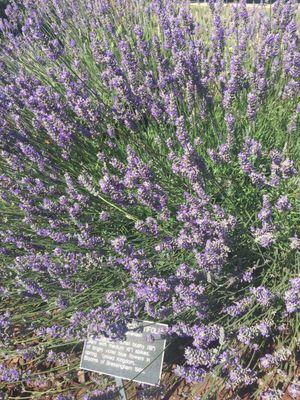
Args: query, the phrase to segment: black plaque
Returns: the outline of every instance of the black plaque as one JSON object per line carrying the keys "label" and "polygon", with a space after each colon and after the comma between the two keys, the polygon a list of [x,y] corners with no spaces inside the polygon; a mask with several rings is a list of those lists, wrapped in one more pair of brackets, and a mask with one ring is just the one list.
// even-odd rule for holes
{"label": "black plaque", "polygon": [[115,377],[155,386],[159,384],[162,369],[164,353],[166,341],[162,335],[167,326],[162,324],[144,321],[135,321],[128,326],[128,331],[126,334],[126,339],[122,341],[111,340],[103,336],[96,338],[88,338],[85,343],[81,359],[80,368],[104,374]]}

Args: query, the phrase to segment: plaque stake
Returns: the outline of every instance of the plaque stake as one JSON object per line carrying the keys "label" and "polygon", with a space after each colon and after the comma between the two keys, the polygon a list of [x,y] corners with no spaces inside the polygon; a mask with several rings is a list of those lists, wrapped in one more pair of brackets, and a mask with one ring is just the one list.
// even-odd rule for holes
{"label": "plaque stake", "polygon": [[117,385],[120,389],[120,392],[119,390],[121,400],[126,400],[126,394],[124,389],[123,382],[121,378],[115,378],[115,380]]}

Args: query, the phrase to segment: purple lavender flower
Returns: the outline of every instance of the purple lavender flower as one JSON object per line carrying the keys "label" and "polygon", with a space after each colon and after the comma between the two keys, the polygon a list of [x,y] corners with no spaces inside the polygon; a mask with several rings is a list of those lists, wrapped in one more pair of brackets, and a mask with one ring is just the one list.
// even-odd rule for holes
{"label": "purple lavender flower", "polygon": [[294,235],[294,236],[290,238],[290,248],[293,250],[300,250],[300,240],[297,235]]}
{"label": "purple lavender flower", "polygon": [[109,213],[105,211],[101,211],[99,215],[99,220],[102,221],[108,221],[110,217],[110,214]]}
{"label": "purple lavender flower", "polygon": [[2,340],[7,337],[9,329],[11,326],[10,314],[11,313],[7,312],[3,314],[0,314],[0,339]]}
{"label": "purple lavender flower", "polygon": [[54,351],[50,350],[47,355],[47,356],[46,360],[57,365],[65,365],[68,361],[68,357],[67,353],[64,352],[56,353]]}
{"label": "purple lavender flower", "polygon": [[289,289],[285,292],[284,296],[286,307],[286,309],[288,313],[292,313],[297,312],[300,308],[300,277],[295,277],[297,278],[290,279],[290,289]]}
{"label": "purple lavender flower", "polygon": [[216,273],[220,273],[221,269],[227,260],[230,248],[226,245],[222,239],[217,239],[215,240],[207,240],[203,253],[195,252],[195,257],[197,261],[199,267],[207,272]]}
{"label": "purple lavender flower", "polygon": [[72,394],[60,394],[54,398],[56,399],[54,400],[74,400],[74,395]]}
{"label": "purple lavender flower", "polygon": [[262,228],[251,228],[255,239],[262,247],[268,247],[272,245],[276,241],[275,230],[272,217],[272,208],[271,204],[267,195],[263,195],[263,206],[258,214],[258,218],[262,224]]}
{"label": "purple lavender flower", "polygon": [[251,294],[255,296],[256,301],[264,307],[269,307],[274,297],[270,290],[267,288],[263,286],[258,286],[260,287],[252,287],[249,289]]}
{"label": "purple lavender flower", "polygon": [[280,169],[281,174],[283,179],[288,179],[291,177],[295,176],[297,172],[295,166],[294,168],[294,163],[293,161],[289,159],[285,159],[281,164]]}
{"label": "purple lavender flower", "polygon": [[193,345],[197,348],[199,348],[208,347],[211,343],[216,342],[221,340],[223,330],[220,326],[216,325],[208,325],[210,326],[202,325],[193,325],[192,329]]}
{"label": "purple lavender flower", "polygon": [[247,282],[248,283],[252,282],[253,278],[253,275],[255,268],[252,268],[244,272],[241,278],[242,283],[243,282]]}
{"label": "purple lavender flower", "polygon": [[135,223],[135,227],[138,231],[149,235],[149,234],[154,236],[157,237],[158,235],[158,226],[156,220],[153,218],[149,217],[144,221],[138,221]]}
{"label": "purple lavender flower", "polygon": [[295,400],[297,400],[300,396],[300,379],[298,378],[297,380],[297,378],[292,382],[290,384],[287,390],[290,396]]}
{"label": "purple lavender flower", "polygon": [[283,393],[281,390],[277,389],[268,389],[268,390],[262,393],[260,398],[262,399],[260,400],[281,400],[283,395]]}
{"label": "purple lavender flower", "polygon": [[156,387],[150,387],[146,385],[139,385],[137,389],[137,393],[136,395],[138,400],[145,400],[157,398],[162,398],[163,396],[163,388],[162,386]]}
{"label": "purple lavender flower", "polygon": [[109,400],[115,400],[119,397],[118,388],[112,387],[107,387],[106,389],[102,390],[94,390],[92,391],[88,394],[83,397],[84,400]]}
{"label": "purple lavender flower", "polygon": [[268,337],[271,336],[272,331],[271,328],[272,322],[268,321],[263,321],[255,325],[255,329],[264,337]]}
{"label": "purple lavender flower", "polygon": [[7,382],[11,383],[20,381],[22,379],[22,375],[20,371],[18,369],[14,368],[9,368],[2,364],[0,364],[0,382]]}
{"label": "purple lavender flower", "polygon": [[238,301],[234,304],[223,309],[223,312],[233,317],[239,316],[240,315],[246,312],[251,304],[252,304],[253,300],[252,296],[248,296],[248,297],[243,298]]}
{"label": "purple lavender flower", "polygon": [[174,370],[175,375],[185,379],[187,383],[199,382],[203,382],[204,378],[205,378],[206,372],[203,368],[198,368],[194,366],[189,366],[191,367],[185,366],[177,366]]}
{"label": "purple lavender flower", "polygon": [[126,244],[127,238],[124,236],[120,236],[112,241],[111,243],[115,251],[119,253],[120,252],[122,252],[125,247],[125,242]]}
{"label": "purple lavender flower", "polygon": [[218,356],[217,353],[211,350],[201,349],[195,349],[188,347],[185,350],[185,358],[188,365],[193,366],[199,367],[200,366],[207,367],[211,367],[217,363]]}
{"label": "purple lavender flower", "polygon": [[126,191],[126,187],[122,181],[119,177],[114,175],[110,175],[108,171],[105,171],[103,177],[99,182],[99,186],[102,192],[108,196],[114,201],[118,204],[123,205],[127,205],[131,203],[131,200]]}
{"label": "purple lavender flower", "polygon": [[230,160],[230,148],[228,143],[223,143],[223,144],[219,146],[217,150],[212,149],[208,149],[208,154],[213,161],[217,163],[228,163]]}
{"label": "purple lavender flower", "polygon": [[251,345],[251,343],[255,336],[255,331],[253,328],[243,327],[241,328],[240,328],[238,332],[237,339],[242,343],[249,346]]}
{"label": "purple lavender flower", "polygon": [[271,245],[275,243],[276,239],[273,232],[267,231],[267,230],[263,228],[261,229],[256,229],[254,233],[255,240],[263,247],[266,248],[271,246]]}
{"label": "purple lavender flower", "polygon": [[271,329],[272,322],[264,320],[252,326],[241,327],[238,332],[237,339],[242,343],[248,346],[254,350],[258,350],[258,346],[257,342],[260,338],[260,336],[264,337],[265,338],[270,337],[272,332]]}
{"label": "purple lavender flower", "polygon": [[240,386],[248,386],[255,382],[257,378],[256,377],[255,373],[249,368],[244,368],[239,364],[235,364],[237,365],[233,365],[229,372],[228,382],[227,380],[226,385],[226,386],[230,388],[234,389]]}
{"label": "purple lavender flower", "polygon": [[251,180],[253,184],[260,186],[264,185],[266,182],[266,177],[262,173],[258,172],[251,161],[251,157],[252,158],[260,159],[262,155],[262,148],[261,144],[253,139],[247,139],[244,144],[242,151],[240,152],[238,156],[241,168],[245,174],[247,174]]}
{"label": "purple lavender flower", "polygon": [[286,347],[279,347],[274,353],[274,358],[278,364],[281,362],[287,361],[290,357],[292,353],[290,349]]}
{"label": "purple lavender flower", "polygon": [[275,206],[278,210],[282,212],[291,211],[292,207],[289,201],[287,196],[285,195],[279,197],[275,205]]}
{"label": "purple lavender flower", "polygon": [[268,196],[264,195],[263,198],[263,207],[258,214],[258,218],[263,222],[261,223],[270,223],[272,220],[272,207],[270,202]]}
{"label": "purple lavender flower", "polygon": [[276,361],[273,355],[269,354],[265,354],[264,356],[259,359],[261,365],[264,369],[268,369],[272,367],[276,362]]}
{"label": "purple lavender flower", "polygon": [[202,295],[205,289],[202,285],[198,285],[194,283],[187,285],[181,284],[176,285],[174,289],[175,294],[172,298],[172,305],[174,313],[177,314],[186,311],[190,309],[201,309],[201,312],[204,313],[206,306]]}
{"label": "purple lavender flower", "polygon": [[259,99],[256,92],[249,92],[247,98],[248,103],[247,106],[247,114],[248,116],[251,121],[255,120],[255,118],[257,114],[259,106]]}
{"label": "purple lavender flower", "polygon": [[236,118],[231,114],[230,113],[225,115],[225,120],[227,128],[228,134],[227,141],[227,143],[230,147],[232,144],[233,135],[235,128],[236,122]]}

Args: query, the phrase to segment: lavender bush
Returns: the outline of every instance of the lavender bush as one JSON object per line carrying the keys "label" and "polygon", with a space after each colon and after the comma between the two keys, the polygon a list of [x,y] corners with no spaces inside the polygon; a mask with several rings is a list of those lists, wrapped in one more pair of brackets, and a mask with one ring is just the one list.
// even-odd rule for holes
{"label": "lavender bush", "polygon": [[[16,390],[29,398],[51,395],[60,399],[76,397],[65,392],[70,375],[78,368],[78,358],[72,358],[74,347],[86,337],[88,325],[92,333],[123,339],[129,321],[136,318],[168,323],[168,337],[190,339],[182,360],[173,371],[179,378],[191,382],[211,381],[212,385],[203,398],[213,399],[217,391],[225,386],[233,399],[246,392],[254,399],[279,399],[296,372],[300,302],[299,249],[299,160],[300,60],[296,2],[278,0],[271,6],[246,7],[244,0],[226,7],[219,1],[209,1],[209,18],[196,18],[188,4],[173,0],[45,0],[39,1],[11,1],[1,24],[1,67],[0,106],[1,270],[0,341],[1,345],[0,388],[4,394]],[[118,396],[115,388],[96,388],[87,398],[112,399]],[[60,387],[48,388],[45,383],[53,370],[61,372],[64,380]],[[153,391],[141,390],[140,398],[154,398]],[[21,361],[16,367],[9,362],[17,357]],[[43,375],[34,368],[42,364]]]}

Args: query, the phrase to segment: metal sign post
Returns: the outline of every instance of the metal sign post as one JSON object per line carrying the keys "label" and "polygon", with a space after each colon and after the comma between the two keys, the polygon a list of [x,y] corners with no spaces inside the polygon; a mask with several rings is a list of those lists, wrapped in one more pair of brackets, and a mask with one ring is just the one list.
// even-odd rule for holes
{"label": "metal sign post", "polygon": [[126,400],[126,394],[124,389],[123,382],[121,378],[115,378],[116,384],[120,389],[119,391],[121,400]]}

